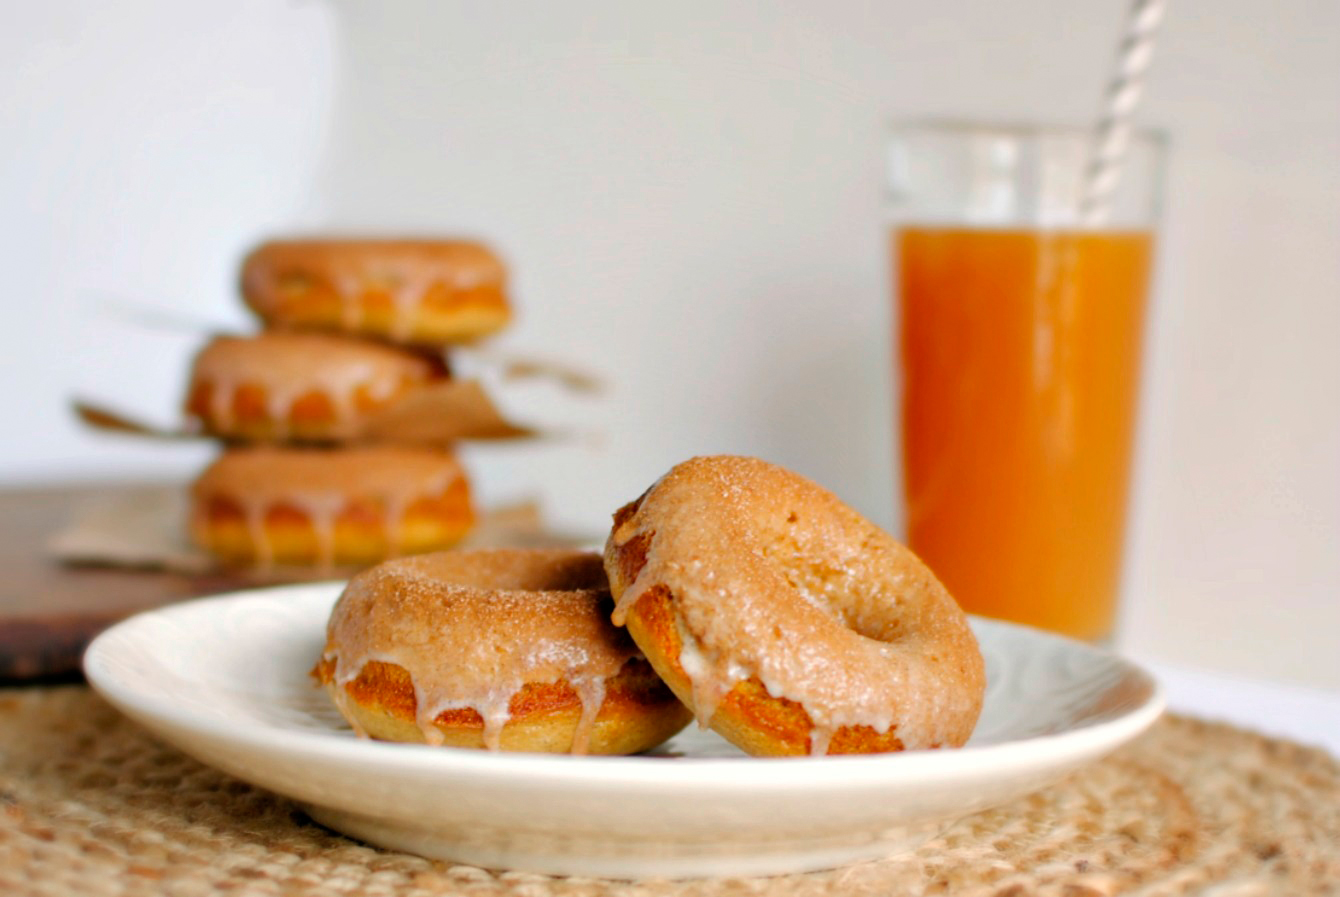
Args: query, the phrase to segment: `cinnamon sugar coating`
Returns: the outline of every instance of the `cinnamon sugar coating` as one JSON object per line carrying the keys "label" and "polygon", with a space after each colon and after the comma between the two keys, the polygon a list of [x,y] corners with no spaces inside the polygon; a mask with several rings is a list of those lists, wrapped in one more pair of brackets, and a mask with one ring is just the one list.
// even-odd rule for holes
{"label": "cinnamon sugar coating", "polygon": [[[606,566],[616,600],[615,623],[625,622],[657,670],[700,719],[746,750],[757,753],[814,753],[956,746],[967,740],[979,714],[985,685],[984,664],[964,614],[936,578],[909,550],[817,484],[782,468],[750,457],[699,457],[676,466],[636,501],[618,512],[606,549]],[[668,606],[673,626],[656,623],[656,609]],[[781,727],[771,737],[759,734],[767,720]],[[796,705],[804,712],[799,733],[794,724]]]}

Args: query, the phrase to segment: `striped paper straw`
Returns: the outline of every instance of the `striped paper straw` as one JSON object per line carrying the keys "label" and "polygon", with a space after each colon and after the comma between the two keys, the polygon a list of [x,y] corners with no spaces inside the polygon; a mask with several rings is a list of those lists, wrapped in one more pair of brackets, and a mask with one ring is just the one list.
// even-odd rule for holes
{"label": "striped paper straw", "polygon": [[1098,225],[1105,223],[1111,212],[1112,200],[1119,182],[1132,134],[1132,117],[1139,100],[1153,53],[1156,32],[1164,17],[1167,0],[1136,0],[1119,50],[1116,71],[1105,94],[1104,110],[1095,130],[1093,152],[1084,177],[1080,206],[1081,219],[1085,224]]}

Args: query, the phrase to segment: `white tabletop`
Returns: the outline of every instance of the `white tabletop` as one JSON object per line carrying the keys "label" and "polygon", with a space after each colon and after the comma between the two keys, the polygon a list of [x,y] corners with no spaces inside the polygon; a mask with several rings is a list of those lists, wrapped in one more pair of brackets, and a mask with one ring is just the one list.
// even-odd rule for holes
{"label": "white tabletop", "polygon": [[1333,756],[1340,757],[1340,694],[1288,684],[1270,682],[1174,665],[1137,656],[1132,658],[1152,672],[1166,691],[1170,710],[1205,719],[1219,720],[1266,734],[1328,749]]}

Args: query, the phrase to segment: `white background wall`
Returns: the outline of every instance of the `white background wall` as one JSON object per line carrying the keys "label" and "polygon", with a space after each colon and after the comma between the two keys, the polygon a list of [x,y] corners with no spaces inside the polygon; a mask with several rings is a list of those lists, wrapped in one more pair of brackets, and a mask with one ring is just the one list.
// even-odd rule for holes
{"label": "white background wall", "polygon": [[[476,233],[494,242],[512,261],[520,319],[499,344],[581,361],[607,374],[613,389],[601,402],[580,402],[537,387],[507,394],[516,414],[577,427],[590,435],[567,444],[471,453],[487,498],[541,490],[555,518],[593,530],[669,465],[697,452],[762,454],[816,478],[895,531],[889,277],[880,206],[881,124],[888,116],[924,113],[1083,122],[1095,110],[1125,9],[1121,0],[733,2],[304,2],[25,4],[4,0],[0,47],[0,248],[9,294],[0,304],[0,348],[8,388],[0,399],[0,479],[14,483],[114,474],[186,474],[207,456],[204,448],[152,447],[82,433],[63,406],[76,390],[170,419],[196,332],[138,325],[117,309],[132,301],[213,327],[245,325],[232,288],[237,255],[265,232],[319,228]],[[1184,0],[1171,6],[1143,117],[1172,131],[1175,148],[1148,367],[1123,644],[1165,659],[1340,687],[1340,164],[1340,6],[1329,0]]]}

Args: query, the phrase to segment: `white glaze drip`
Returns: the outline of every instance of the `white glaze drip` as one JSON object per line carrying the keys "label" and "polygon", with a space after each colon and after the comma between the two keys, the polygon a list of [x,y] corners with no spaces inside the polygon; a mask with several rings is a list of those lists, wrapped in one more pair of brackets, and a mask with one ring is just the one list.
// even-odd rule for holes
{"label": "white glaze drip", "polygon": [[570,683],[581,701],[582,712],[574,731],[571,754],[587,754],[589,747],[590,739],[599,713],[602,707],[606,692],[605,678],[586,675],[574,677]]}
{"label": "white glaze drip", "polygon": [[695,720],[700,728],[704,729],[708,727],[720,703],[736,684],[749,678],[750,674],[744,667],[728,660],[724,662],[706,657],[696,637],[683,626],[677,618],[676,625],[681,642],[681,650],[678,660],[692,686]]}
{"label": "white glaze drip", "polygon": [[399,557],[403,552],[404,517],[407,510],[407,501],[402,495],[391,495],[386,498],[384,507],[385,511],[384,527],[387,543],[386,557],[390,559]]}
{"label": "white glaze drip", "polygon": [[492,288],[502,294],[506,273],[500,260],[487,249],[474,243],[443,241],[327,241],[271,243],[258,248],[244,263],[243,286],[246,297],[264,316],[277,313],[286,296],[300,296],[322,281],[339,301],[342,328],[353,332],[367,325],[367,294],[377,292],[389,299],[391,314],[387,333],[393,340],[405,341],[411,338],[419,305],[433,290],[444,289],[451,295]]}
{"label": "white glaze drip", "polygon": [[486,247],[473,241],[396,239],[327,239],[269,241],[250,252],[242,267],[242,291],[248,302],[266,317],[283,317],[283,306],[322,283],[338,296],[345,327],[363,324],[363,295],[376,290],[389,297],[394,307],[393,330],[404,333],[403,321],[428,292],[439,285],[454,293],[491,288],[502,292],[506,272],[500,259]]}
{"label": "white glaze drip", "polygon": [[301,511],[309,518],[317,544],[315,564],[318,568],[329,569],[333,566],[335,555],[335,529],[337,516],[347,504],[346,496],[336,493],[296,494],[289,502]]}
{"label": "white glaze drip", "polygon": [[[483,720],[482,738],[486,748],[499,751],[512,700],[527,684],[569,683],[581,702],[581,715],[573,733],[572,753],[585,752],[605,697],[606,682],[638,653],[627,636],[607,623],[609,600],[605,585],[598,556],[572,552],[447,552],[386,563],[354,578],[333,611],[329,625],[327,659],[335,660],[334,682],[342,686],[355,679],[367,663],[376,660],[403,668],[415,686],[416,723],[429,743],[440,743],[442,736],[434,720],[447,709],[474,709]],[[458,584],[464,581],[492,584],[494,589]]]}
{"label": "white glaze drip", "polygon": [[269,331],[250,337],[217,337],[198,354],[192,369],[193,390],[201,384],[208,386],[210,422],[215,429],[227,435],[237,427],[236,403],[239,392],[249,388],[264,391],[266,419],[277,442],[291,436],[294,406],[307,395],[323,395],[329,403],[333,420],[329,427],[332,439],[353,436],[359,413],[358,396],[364,396],[373,403],[385,404],[402,389],[446,376],[444,367],[429,358],[403,349],[321,334]]}
{"label": "white glaze drip", "polygon": [[289,508],[303,515],[311,526],[316,544],[315,566],[329,570],[335,563],[336,529],[340,515],[354,503],[377,509],[391,551],[403,550],[403,518],[416,501],[441,497],[465,475],[453,455],[436,449],[349,448],[338,452],[307,449],[238,448],[227,452],[204,473],[194,487],[197,515],[202,515],[213,500],[226,500],[241,509],[258,569],[271,568],[276,554],[265,519],[278,508]]}
{"label": "white glaze drip", "polygon": [[247,533],[254,550],[254,565],[261,570],[268,570],[274,565],[274,555],[272,544],[265,526],[265,517],[269,507],[268,503],[249,497],[239,497],[238,501],[242,508]]}
{"label": "white glaze drip", "polygon": [[448,265],[404,264],[389,255],[375,266],[370,262],[350,258],[329,260],[327,264],[327,276],[341,303],[342,325],[348,330],[358,330],[363,323],[365,316],[364,293],[374,290],[382,290],[390,297],[392,310],[389,334],[393,340],[406,341],[412,333],[417,306],[434,288],[442,287],[453,292],[462,292],[490,285],[502,286],[502,268],[483,270],[452,267]]}

